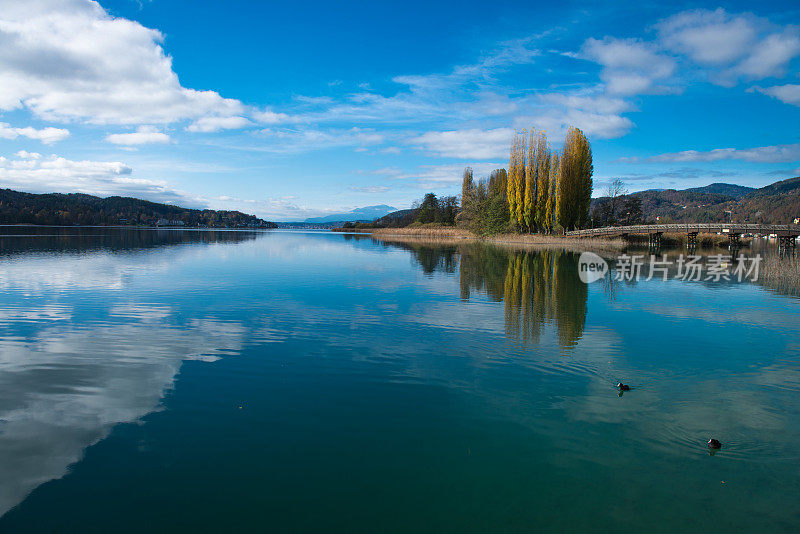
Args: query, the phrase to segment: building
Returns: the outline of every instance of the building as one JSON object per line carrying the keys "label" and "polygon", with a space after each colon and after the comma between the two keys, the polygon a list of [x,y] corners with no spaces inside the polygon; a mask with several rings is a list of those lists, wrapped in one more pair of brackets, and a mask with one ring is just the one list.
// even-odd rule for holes
{"label": "building", "polygon": [[159,227],[164,226],[183,226],[186,224],[182,221],[178,220],[170,220],[163,218],[161,218],[157,220],[155,225]]}

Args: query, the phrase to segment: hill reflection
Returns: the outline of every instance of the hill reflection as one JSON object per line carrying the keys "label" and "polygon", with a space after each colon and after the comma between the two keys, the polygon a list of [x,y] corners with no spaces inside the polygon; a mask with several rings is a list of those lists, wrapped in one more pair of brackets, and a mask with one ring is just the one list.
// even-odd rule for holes
{"label": "hill reflection", "polygon": [[74,227],[4,226],[0,226],[0,255],[11,256],[21,254],[86,252],[102,250],[114,252],[149,249],[167,246],[194,244],[225,243],[231,244],[254,240],[264,233],[255,231],[203,230],[180,229]]}

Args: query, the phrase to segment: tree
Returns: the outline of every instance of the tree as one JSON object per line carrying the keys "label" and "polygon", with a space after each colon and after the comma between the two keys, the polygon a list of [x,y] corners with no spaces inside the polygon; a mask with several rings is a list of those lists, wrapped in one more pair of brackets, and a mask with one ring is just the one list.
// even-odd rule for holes
{"label": "tree", "polygon": [[492,171],[489,177],[488,190],[490,195],[502,196],[505,200],[507,192],[507,185],[508,179],[506,170],[502,168]]}
{"label": "tree", "polygon": [[439,203],[438,199],[434,193],[427,193],[420,204],[418,211],[417,221],[423,223],[432,223],[436,221],[439,210]]}
{"label": "tree", "polygon": [[448,196],[439,199],[439,207],[435,221],[442,224],[453,225],[459,212],[458,203],[458,198],[455,196]]}
{"label": "tree", "polygon": [[459,218],[459,222],[468,226],[475,215],[475,211],[477,199],[477,189],[474,182],[472,167],[465,167],[462,181],[461,212]]}
{"label": "tree", "polygon": [[532,232],[535,222],[537,194],[536,196],[537,179],[537,148],[538,144],[536,131],[532,128],[530,132],[530,136],[527,149],[527,161],[525,167],[525,194],[523,200],[522,219],[521,223],[527,228],[528,232]]}
{"label": "tree", "polygon": [[512,222],[519,227],[524,227],[524,215],[525,177],[526,172],[525,165],[525,154],[526,144],[525,131],[515,134],[512,145],[509,166],[509,185],[508,189],[509,193],[508,202]]}
{"label": "tree", "polygon": [[557,209],[557,216],[559,224],[566,230],[577,228],[585,225],[588,218],[592,189],[592,175],[593,171],[591,147],[582,131],[571,126],[566,136],[561,156],[561,176],[559,182]]}
{"label": "tree", "polygon": [[509,218],[512,223],[516,223],[516,207],[517,191],[516,174],[517,156],[516,152],[517,144],[517,137],[516,134],[512,141],[509,158],[509,165],[508,169],[506,195],[509,211]]}
{"label": "tree", "polygon": [[556,200],[557,185],[559,180],[561,166],[558,152],[553,152],[551,156],[550,168],[549,187],[546,205],[545,228],[548,233],[552,231],[555,225],[554,216]]}
{"label": "tree", "polygon": [[537,140],[536,154],[537,174],[537,190],[536,213],[535,220],[537,225],[541,228],[547,230],[550,226],[548,222],[547,206],[550,195],[550,180],[551,152],[544,132],[541,132]]}
{"label": "tree", "polygon": [[624,184],[618,177],[607,185],[606,194],[609,200],[607,204],[608,213],[607,218],[604,222],[608,225],[612,225],[615,223],[621,202],[621,197],[627,194]]}
{"label": "tree", "polygon": [[437,223],[450,225],[454,224],[459,211],[458,204],[458,198],[455,196],[442,197],[440,200],[434,193],[427,193],[417,207],[413,208],[416,210],[416,222],[424,223]]}
{"label": "tree", "polygon": [[624,204],[625,220],[625,225],[630,225],[641,224],[643,221],[642,200],[640,196],[636,195],[632,195],[627,197]]}

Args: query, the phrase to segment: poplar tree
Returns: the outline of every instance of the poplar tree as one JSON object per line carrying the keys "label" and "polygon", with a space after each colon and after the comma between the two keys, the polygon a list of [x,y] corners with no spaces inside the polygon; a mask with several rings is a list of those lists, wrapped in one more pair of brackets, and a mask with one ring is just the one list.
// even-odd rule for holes
{"label": "poplar tree", "polygon": [[496,169],[490,173],[488,187],[489,191],[492,196],[501,196],[505,200],[507,196],[507,173],[505,169]]}
{"label": "poplar tree", "polygon": [[512,145],[510,157],[508,179],[509,184],[508,189],[508,200],[510,213],[512,222],[519,227],[522,227],[524,223],[523,211],[524,207],[525,183],[525,149],[526,143],[524,131],[515,135]]}
{"label": "poplar tree", "polygon": [[536,210],[537,160],[537,147],[538,147],[536,130],[532,128],[530,134],[527,150],[527,161],[525,167],[525,194],[523,200],[522,218],[524,225],[530,233],[533,229]]}
{"label": "poplar tree", "polygon": [[507,182],[506,195],[509,208],[509,217],[513,224],[516,220],[516,183],[514,178],[516,173],[515,166],[516,164],[515,155],[517,140],[516,134],[511,144],[507,177]]}
{"label": "poplar tree", "polygon": [[551,155],[549,145],[547,141],[545,133],[541,132],[538,137],[536,144],[537,186],[536,214],[535,219],[537,225],[542,228],[549,229],[549,225],[547,221],[547,205],[550,193],[550,188],[549,183],[550,177]]}
{"label": "poplar tree", "polygon": [[458,217],[458,221],[468,225],[473,218],[477,207],[477,189],[474,182],[473,175],[473,171],[471,167],[466,167],[463,173],[461,207],[461,211]]}
{"label": "poplar tree", "polygon": [[555,225],[555,213],[556,197],[560,171],[560,160],[558,152],[553,152],[551,156],[548,194],[547,199],[545,212],[546,228],[548,232],[552,231]]}
{"label": "poplar tree", "polygon": [[559,182],[557,205],[557,216],[559,224],[567,231],[585,225],[588,217],[592,188],[592,175],[593,171],[591,147],[583,132],[577,128],[571,127],[566,136],[561,156],[561,176]]}

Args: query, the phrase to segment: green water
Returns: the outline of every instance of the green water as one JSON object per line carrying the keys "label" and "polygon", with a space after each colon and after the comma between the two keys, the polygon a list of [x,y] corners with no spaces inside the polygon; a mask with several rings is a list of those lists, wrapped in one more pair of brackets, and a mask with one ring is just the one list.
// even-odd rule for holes
{"label": "green water", "polygon": [[[212,232],[55,228],[2,228],[0,244],[0,532],[623,532],[797,532],[800,518],[800,300],[747,283],[713,283],[652,280],[631,284],[580,283],[576,254],[556,251],[514,252],[478,245],[441,246],[382,243],[363,236],[292,232]],[[722,441],[723,449],[711,456],[705,443],[712,436]],[[634,388],[620,397],[614,386],[620,379]]]}

